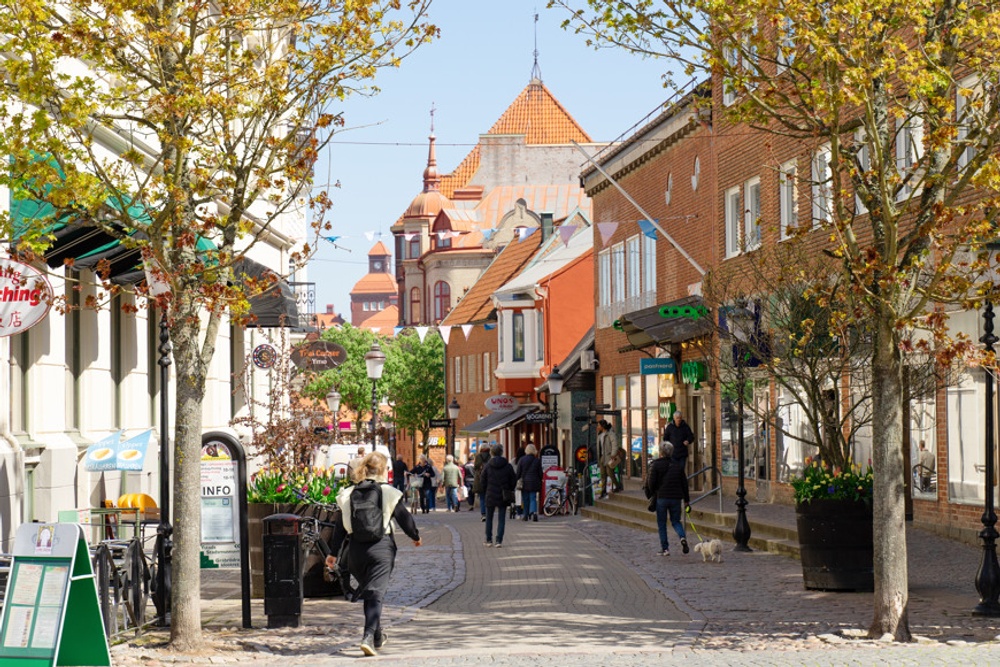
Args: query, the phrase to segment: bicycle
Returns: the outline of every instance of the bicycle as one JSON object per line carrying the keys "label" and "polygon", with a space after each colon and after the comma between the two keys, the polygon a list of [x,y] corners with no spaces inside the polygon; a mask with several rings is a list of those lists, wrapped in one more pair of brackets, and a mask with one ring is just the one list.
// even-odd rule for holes
{"label": "bicycle", "polygon": [[542,508],[543,514],[547,517],[551,517],[557,514],[569,514],[576,515],[578,511],[578,481],[576,475],[571,475],[567,477],[566,484],[562,486],[550,487],[546,495],[546,499]]}

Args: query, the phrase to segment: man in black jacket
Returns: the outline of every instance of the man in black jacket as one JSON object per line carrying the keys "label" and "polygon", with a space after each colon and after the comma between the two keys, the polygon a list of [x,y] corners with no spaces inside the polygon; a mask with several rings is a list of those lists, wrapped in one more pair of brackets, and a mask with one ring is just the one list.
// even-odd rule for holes
{"label": "man in black jacket", "polygon": [[689,506],[689,493],[687,477],[684,468],[672,459],[673,447],[668,441],[660,445],[660,456],[651,464],[645,490],[648,498],[657,497],[656,514],[662,556],[670,556],[666,524],[668,516],[675,531],[680,538],[683,554],[690,553],[685,531],[681,518],[682,500],[685,507]]}
{"label": "man in black jacket", "polygon": [[680,410],[675,410],[672,421],[668,423],[664,430],[664,440],[673,446],[672,460],[680,465],[681,469],[686,469],[686,463],[689,452],[689,447],[694,441],[694,435],[693,431],[684,419]]}

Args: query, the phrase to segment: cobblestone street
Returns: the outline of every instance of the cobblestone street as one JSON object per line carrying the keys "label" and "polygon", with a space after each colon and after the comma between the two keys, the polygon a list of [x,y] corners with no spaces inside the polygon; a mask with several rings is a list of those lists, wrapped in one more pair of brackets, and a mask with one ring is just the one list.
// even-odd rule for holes
{"label": "cobblestone street", "polygon": [[[508,521],[503,549],[485,548],[479,512],[439,513],[417,516],[426,543],[416,549],[403,537],[384,617],[390,642],[374,660],[406,665],[607,665],[613,652],[615,665],[690,664],[739,665],[968,665],[985,664],[996,657],[998,620],[972,617],[969,611],[977,601],[973,583],[981,550],[914,530],[910,531],[911,627],[919,641],[906,645],[864,640],[862,630],[871,620],[871,594],[805,592],[798,561],[769,553],[736,554],[728,544],[723,564],[703,563],[699,554],[681,555],[678,544],[669,558],[659,557],[655,535],[578,517],[540,518],[539,522]],[[301,628],[268,631],[260,600],[253,603],[253,630],[241,629],[238,578],[234,572],[205,572],[204,616],[208,649],[200,655],[177,655],[161,649],[166,636],[155,632],[111,650],[115,664],[124,667],[170,664],[341,665],[360,659],[361,606],[338,599],[306,599]]]}

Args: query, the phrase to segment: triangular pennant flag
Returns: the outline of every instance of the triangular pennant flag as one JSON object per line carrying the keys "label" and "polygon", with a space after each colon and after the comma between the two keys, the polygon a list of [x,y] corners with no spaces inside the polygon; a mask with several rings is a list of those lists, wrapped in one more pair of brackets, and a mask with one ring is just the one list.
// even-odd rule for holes
{"label": "triangular pennant flag", "polygon": [[484,240],[486,241],[490,240],[492,236],[495,232],[497,230],[491,229],[486,229],[481,232]]}
{"label": "triangular pennant flag", "polygon": [[439,327],[439,332],[446,346],[448,344],[452,328],[453,327],[447,326]]}
{"label": "triangular pennant flag", "polygon": [[443,240],[448,237],[447,236],[447,232],[443,231],[439,231],[435,233],[437,238],[439,241]]}
{"label": "triangular pennant flag", "polygon": [[403,330],[405,328],[402,326],[395,326],[394,329],[394,337],[398,336]]}
{"label": "triangular pennant flag", "polygon": [[429,326],[417,326],[415,328],[419,339],[422,344],[429,329]]}
{"label": "triangular pennant flag", "polygon": [[602,247],[606,246],[616,231],[619,223],[615,222],[606,222],[604,223],[597,223],[597,227],[602,237]]}
{"label": "triangular pennant flag", "polygon": [[657,238],[657,232],[656,228],[653,223],[647,220],[639,220],[638,223],[643,234],[651,239],[656,240]]}
{"label": "triangular pennant flag", "polygon": [[364,235],[369,242],[373,240],[375,235],[375,231],[368,231],[364,233]]}
{"label": "triangular pennant flag", "polygon": [[417,236],[417,232],[410,232],[403,235],[406,241],[411,241]]}
{"label": "triangular pennant flag", "polygon": [[487,332],[488,331],[495,329],[497,325],[494,323],[486,323],[484,324],[484,328]]}
{"label": "triangular pennant flag", "polygon": [[327,241],[333,243],[334,243],[342,237],[339,236],[323,236],[322,238]]}
{"label": "triangular pennant flag", "polygon": [[535,227],[522,227],[517,229],[519,241],[523,241],[538,229]]}
{"label": "triangular pennant flag", "polygon": [[463,324],[461,327],[467,341],[473,328],[473,324]]}
{"label": "triangular pennant flag", "polygon": [[569,241],[573,235],[577,228],[573,226],[561,226],[558,230],[560,240],[566,245],[568,246]]}

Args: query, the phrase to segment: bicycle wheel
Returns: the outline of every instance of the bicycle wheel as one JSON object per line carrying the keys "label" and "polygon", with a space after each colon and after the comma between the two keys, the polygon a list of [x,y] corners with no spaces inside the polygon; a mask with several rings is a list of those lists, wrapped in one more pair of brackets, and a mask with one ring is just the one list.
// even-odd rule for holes
{"label": "bicycle wheel", "polygon": [[567,498],[568,508],[568,513],[573,515],[577,514],[579,509],[577,503],[577,497],[575,493],[571,493]]}
{"label": "bicycle wheel", "polygon": [[560,491],[553,490],[548,493],[543,508],[543,514],[547,517],[552,517],[559,511],[562,504],[562,495]]}

